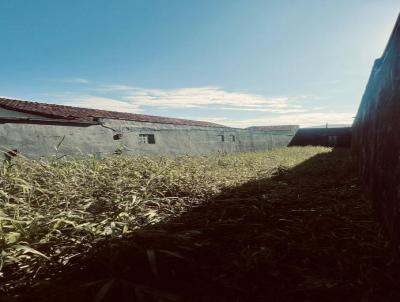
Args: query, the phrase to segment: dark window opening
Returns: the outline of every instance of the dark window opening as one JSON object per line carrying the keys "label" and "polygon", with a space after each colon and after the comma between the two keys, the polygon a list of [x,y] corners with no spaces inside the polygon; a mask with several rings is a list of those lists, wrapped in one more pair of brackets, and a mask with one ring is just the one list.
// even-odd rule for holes
{"label": "dark window opening", "polygon": [[153,134],[139,134],[139,143],[144,144],[155,144],[155,135]]}
{"label": "dark window opening", "polygon": [[122,138],[122,134],[120,133],[113,135],[113,139],[116,140],[120,140]]}
{"label": "dark window opening", "polygon": [[236,141],[236,139],[235,135],[230,135],[231,141],[234,142]]}
{"label": "dark window opening", "polygon": [[224,142],[225,140],[224,135],[218,135],[219,138],[221,142]]}
{"label": "dark window opening", "polygon": [[14,157],[16,157],[18,155],[19,151],[16,149],[12,149],[14,150],[10,150],[4,153],[5,157],[6,160],[9,161]]}
{"label": "dark window opening", "polygon": [[336,146],[338,138],[338,136],[329,136],[328,139],[330,145],[332,146]]}
{"label": "dark window opening", "polygon": [[121,155],[123,153],[122,149],[116,149],[114,152],[115,155]]}

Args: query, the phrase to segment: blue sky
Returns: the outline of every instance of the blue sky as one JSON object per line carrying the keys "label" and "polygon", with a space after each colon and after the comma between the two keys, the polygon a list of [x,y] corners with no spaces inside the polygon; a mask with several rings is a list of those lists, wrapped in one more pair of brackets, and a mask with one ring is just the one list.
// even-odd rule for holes
{"label": "blue sky", "polygon": [[396,0],[221,0],[70,0],[66,1],[42,0],[0,0],[0,95],[20,99],[104,109],[211,121],[237,127],[256,125],[284,124],[319,125],[327,123],[350,123],[356,112],[374,60],[381,55],[400,10],[400,2]]}

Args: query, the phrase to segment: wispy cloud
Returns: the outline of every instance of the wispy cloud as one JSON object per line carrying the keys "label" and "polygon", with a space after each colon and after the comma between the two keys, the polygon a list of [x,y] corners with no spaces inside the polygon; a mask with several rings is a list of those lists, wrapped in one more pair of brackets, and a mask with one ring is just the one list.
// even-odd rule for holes
{"label": "wispy cloud", "polygon": [[121,85],[111,85],[99,88],[98,91],[109,93],[117,93],[125,100],[132,104],[162,108],[212,108],[253,111],[277,113],[284,112],[302,112],[301,106],[290,103],[294,98],[287,96],[280,96],[266,97],[261,95],[244,92],[234,92],[225,90],[219,87],[210,86],[172,89],[150,89]]}
{"label": "wispy cloud", "polygon": [[[283,96],[268,96],[240,91],[229,91],[222,88],[213,86],[166,89],[143,88],[125,85],[108,85],[86,87],[86,93],[78,93],[68,92],[51,96],[54,99],[63,104],[82,107],[125,112],[154,114],[154,110],[164,109],[167,116],[186,118],[190,116],[191,118],[224,124],[228,126],[239,127],[285,124],[298,124],[304,127],[325,124],[347,124],[352,123],[354,112],[332,112],[321,106],[316,106],[316,102],[321,101],[321,97],[313,95]],[[220,117],[197,117],[200,111],[204,115],[204,110],[213,110],[213,113],[220,112]],[[188,116],[176,116],[173,111],[177,109],[184,109]],[[252,118],[237,118],[239,112],[243,112]]]}
{"label": "wispy cloud", "polygon": [[270,116],[261,117],[246,119],[231,119],[223,117],[213,117],[209,118],[207,117],[203,117],[202,120],[224,124],[228,126],[236,127],[240,128],[252,126],[282,125],[287,124],[297,124],[303,127],[311,126],[322,125],[326,123],[331,124],[351,124],[353,121],[354,114],[345,112],[306,112],[299,114],[281,114]]}
{"label": "wispy cloud", "polygon": [[80,84],[88,84],[90,81],[86,79],[77,77],[73,78],[70,78],[58,80],[61,82],[67,83]]}
{"label": "wispy cloud", "polygon": [[284,114],[291,113],[300,113],[309,111],[305,109],[300,106],[291,106],[288,109],[289,105],[288,107],[278,108],[268,108],[256,107],[258,108],[252,107],[248,108],[244,107],[221,107],[220,109],[224,110],[243,111],[251,111],[273,113],[286,113]]}
{"label": "wispy cloud", "polygon": [[61,104],[71,106],[86,108],[99,109],[103,110],[124,112],[137,113],[141,113],[142,109],[138,105],[132,104],[128,102],[119,100],[114,98],[104,97],[87,94],[78,94],[67,92],[63,92],[65,93],[47,95]]}

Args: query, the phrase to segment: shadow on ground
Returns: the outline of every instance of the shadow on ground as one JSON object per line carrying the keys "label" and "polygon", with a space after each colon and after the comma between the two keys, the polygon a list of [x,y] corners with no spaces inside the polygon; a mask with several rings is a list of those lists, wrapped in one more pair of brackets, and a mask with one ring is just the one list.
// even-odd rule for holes
{"label": "shadow on ground", "polygon": [[18,301],[228,301],[400,301],[400,285],[390,267],[389,250],[370,204],[362,198],[349,158],[348,150],[338,149],[329,153],[317,155],[291,170],[276,169],[272,177],[249,182],[229,190],[178,218],[139,231],[123,239],[104,241],[84,259],[80,259],[51,279],[39,282],[25,291],[20,292]]}

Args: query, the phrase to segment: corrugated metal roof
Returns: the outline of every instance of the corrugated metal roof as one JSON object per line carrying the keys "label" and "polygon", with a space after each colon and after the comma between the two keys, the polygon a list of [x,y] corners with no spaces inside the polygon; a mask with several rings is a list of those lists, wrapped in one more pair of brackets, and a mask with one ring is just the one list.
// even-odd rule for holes
{"label": "corrugated metal roof", "polygon": [[9,110],[37,115],[49,118],[73,120],[77,121],[92,122],[99,118],[119,119],[135,121],[165,124],[184,125],[210,127],[227,127],[222,125],[209,122],[198,121],[182,119],[163,117],[130,113],[118,112],[84,108],[62,105],[41,103],[4,98],[0,98],[0,107]]}

